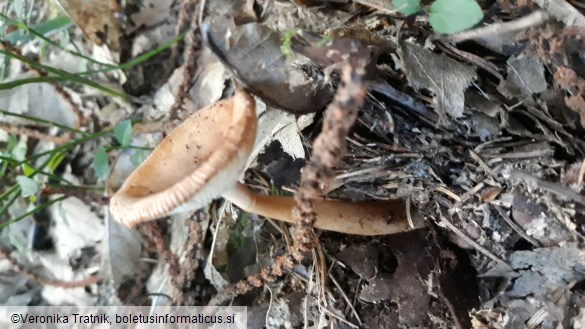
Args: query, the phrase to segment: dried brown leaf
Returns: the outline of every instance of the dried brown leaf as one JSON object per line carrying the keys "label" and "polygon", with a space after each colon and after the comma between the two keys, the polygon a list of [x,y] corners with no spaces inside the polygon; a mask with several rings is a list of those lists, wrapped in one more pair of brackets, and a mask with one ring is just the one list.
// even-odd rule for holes
{"label": "dried brown leaf", "polygon": [[355,0],[355,2],[384,12],[392,13],[396,13],[396,11],[392,5],[392,1],[390,0]]}
{"label": "dried brown leaf", "polygon": [[107,44],[111,50],[116,51],[120,49],[120,37],[124,34],[119,16],[123,9],[118,5],[116,1],[104,0],[93,0],[89,2],[82,0],[59,0],[60,4],[67,12],[88,38],[97,45]]}
{"label": "dried brown leaf", "polygon": [[547,85],[544,74],[544,68],[538,57],[531,55],[518,55],[510,58],[507,62],[507,69],[508,75],[506,80],[501,82],[497,89],[504,95],[509,98],[522,98],[530,96],[535,93],[539,93],[547,89]]}
{"label": "dried brown leaf", "polygon": [[415,90],[420,91],[424,89],[432,91],[434,94],[433,100],[440,115],[444,117],[445,112],[455,118],[461,117],[464,110],[464,92],[476,75],[475,68],[456,61],[444,55],[435,54],[430,50],[411,43],[403,42],[399,50],[399,55],[401,56],[403,69],[410,84]]}

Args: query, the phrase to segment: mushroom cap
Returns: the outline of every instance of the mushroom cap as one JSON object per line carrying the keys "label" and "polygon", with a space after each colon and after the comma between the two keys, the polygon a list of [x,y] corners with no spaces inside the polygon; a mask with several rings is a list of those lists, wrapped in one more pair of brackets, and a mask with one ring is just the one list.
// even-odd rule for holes
{"label": "mushroom cap", "polygon": [[243,90],[237,90],[234,96],[199,110],[174,129],[149,156],[127,179],[120,189],[110,198],[110,210],[115,220],[126,226],[134,226],[142,222],[158,219],[175,212],[198,209],[206,205],[225,191],[233,187],[241,176],[247,160],[254,146],[257,125],[254,99]]}

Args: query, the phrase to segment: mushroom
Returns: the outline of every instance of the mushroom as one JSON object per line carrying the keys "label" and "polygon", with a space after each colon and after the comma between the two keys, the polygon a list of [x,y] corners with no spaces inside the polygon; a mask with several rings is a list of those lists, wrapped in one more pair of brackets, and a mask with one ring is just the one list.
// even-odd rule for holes
{"label": "mushroom", "polygon": [[[291,197],[262,195],[252,191],[239,181],[255,142],[257,120],[255,110],[255,100],[245,91],[237,90],[234,96],[199,110],[172,131],[140,166],[127,179],[119,190],[110,199],[110,210],[114,218],[124,225],[132,227],[143,222],[157,219],[173,213],[198,209],[205,206],[214,199],[222,196],[245,211],[275,219],[293,223],[292,210],[296,201]],[[354,203],[337,200],[314,199],[314,207],[317,219],[315,227],[320,229],[359,235],[380,235],[401,232],[411,229],[406,217],[406,206],[404,200],[392,200]],[[416,220],[415,227],[422,227],[422,221]]]}

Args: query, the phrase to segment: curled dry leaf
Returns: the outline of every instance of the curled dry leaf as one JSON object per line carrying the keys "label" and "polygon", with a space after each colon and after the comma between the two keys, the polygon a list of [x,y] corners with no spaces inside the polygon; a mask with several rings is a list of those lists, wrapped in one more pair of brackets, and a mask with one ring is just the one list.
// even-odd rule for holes
{"label": "curled dry leaf", "polygon": [[325,82],[319,70],[308,60],[297,57],[293,60],[288,60],[282,49],[281,35],[258,23],[253,23],[237,26],[229,19],[222,17],[222,21],[203,23],[202,32],[204,41],[248,91],[263,99],[266,103],[280,109],[297,114],[314,112],[324,109],[333,97],[333,90]]}
{"label": "curled dry leaf", "polygon": [[101,268],[100,272],[102,276],[111,280],[117,289],[128,280],[136,278],[142,269],[140,258],[142,249],[141,241],[135,232],[121,225],[117,222],[112,220],[109,215],[106,220],[106,242],[104,246]]}
{"label": "curled dry leaf", "polygon": [[355,0],[355,2],[378,10],[384,12],[391,13],[395,13],[398,11],[393,7],[392,2],[392,0]]}

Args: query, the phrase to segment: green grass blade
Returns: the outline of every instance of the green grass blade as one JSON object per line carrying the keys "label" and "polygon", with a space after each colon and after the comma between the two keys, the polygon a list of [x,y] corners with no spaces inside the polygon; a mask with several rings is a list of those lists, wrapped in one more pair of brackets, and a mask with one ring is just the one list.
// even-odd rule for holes
{"label": "green grass blade", "polygon": [[20,165],[27,162],[31,162],[43,156],[48,155],[53,153],[67,150],[73,147],[98,138],[106,136],[112,134],[112,129],[108,129],[96,133],[90,134],[80,138],[61,145],[51,150],[46,151],[32,155],[22,161],[18,162],[18,165]]}
{"label": "green grass blade", "polygon": [[187,32],[185,32],[175,37],[169,41],[164,43],[160,46],[150,51],[135,58],[130,61],[120,65],[114,68],[108,68],[95,70],[91,70],[77,73],[77,74],[82,75],[92,75],[97,73],[101,73],[111,71],[115,69],[126,70],[131,68],[151,58],[165,50],[171,47],[177,42],[182,39],[186,36]]}
{"label": "green grass blade", "polygon": [[11,117],[15,117],[45,125],[54,126],[66,131],[77,133],[84,135],[90,135],[90,133],[86,132],[66,126],[53,121],[43,119],[31,116],[15,113],[6,110],[0,109],[0,115],[10,116]]}
{"label": "green grass blade", "polygon": [[[92,63],[114,70],[118,69],[118,66],[106,63],[100,62],[92,58],[66,48],[45,36],[54,33],[50,28],[54,28],[60,30],[63,26],[68,27],[73,25],[71,21],[68,17],[61,16],[49,21],[37,25],[33,27],[28,27],[24,22],[11,19],[0,12],[0,19],[13,25],[19,26],[23,26],[25,30],[19,30],[8,35],[6,39],[13,45],[17,44],[11,40],[16,39],[17,35],[13,38],[8,38],[11,34],[18,33],[22,34],[29,31],[32,35],[37,37],[51,45],[77,57],[82,58]],[[31,37],[23,41],[30,41]]]}
{"label": "green grass blade", "polygon": [[[72,21],[66,16],[60,16],[55,18],[35,25],[29,28],[24,22],[12,19],[0,12],[0,20],[4,21],[8,25],[14,25],[19,27],[20,29],[5,35],[4,40],[14,45],[32,40],[34,35],[35,36],[46,39],[46,37],[68,28],[74,25]],[[24,26],[24,29],[20,28]]]}
{"label": "green grass blade", "polygon": [[88,79],[82,77],[77,74],[72,73],[37,63],[24,56],[23,56],[9,52],[3,49],[0,49],[0,54],[4,54],[4,55],[21,61],[32,67],[43,70],[46,72],[52,73],[60,76],[69,78],[70,81],[86,85],[103,92],[111,96],[120,97],[126,99],[127,95],[113,90]]}
{"label": "green grass blade", "polygon": [[18,198],[20,194],[20,188],[18,185],[14,185],[7,191],[3,193],[0,197],[0,202],[2,202],[6,199],[7,199],[13,194],[15,195],[7,202],[4,205],[0,210],[0,219],[3,215],[3,214],[7,212],[9,208]]}
{"label": "green grass blade", "polygon": [[68,198],[68,196],[62,196],[60,197],[55,199],[48,202],[42,204],[29,211],[14,219],[5,222],[0,224],[0,230],[29,216],[39,211],[43,210],[56,203],[64,200]]}

